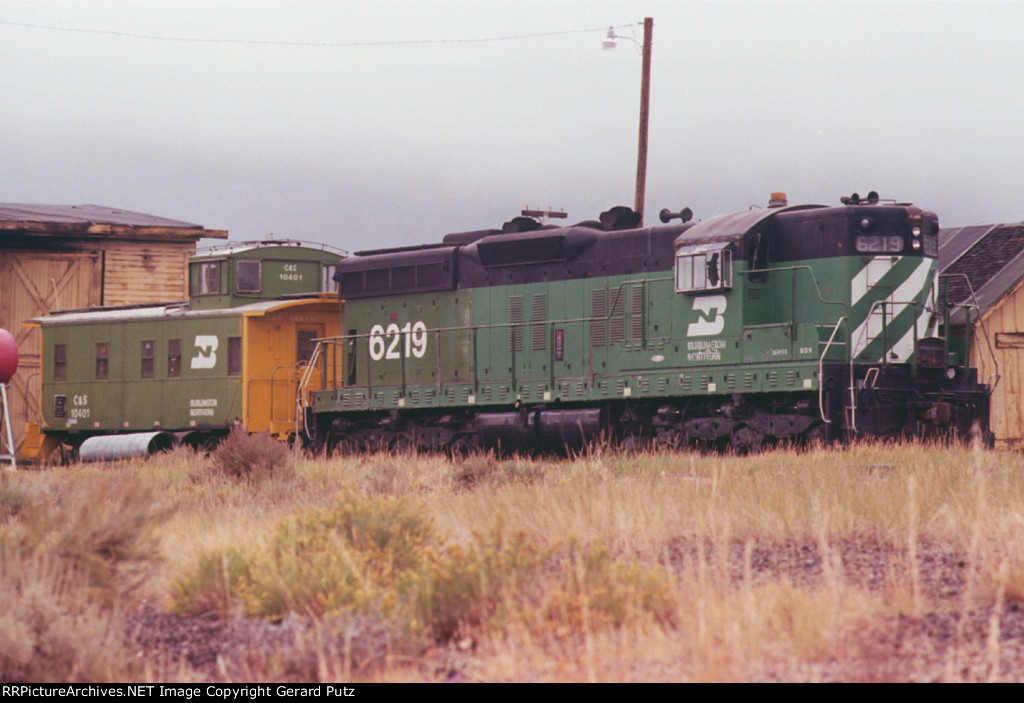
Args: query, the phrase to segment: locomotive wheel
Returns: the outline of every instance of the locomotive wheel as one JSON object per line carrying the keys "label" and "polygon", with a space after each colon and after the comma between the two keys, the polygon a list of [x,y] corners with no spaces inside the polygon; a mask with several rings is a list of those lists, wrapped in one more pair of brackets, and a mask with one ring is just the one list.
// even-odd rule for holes
{"label": "locomotive wheel", "polygon": [[741,455],[754,454],[759,452],[764,442],[764,434],[747,425],[738,425],[733,430],[731,434],[731,445],[735,453]]}

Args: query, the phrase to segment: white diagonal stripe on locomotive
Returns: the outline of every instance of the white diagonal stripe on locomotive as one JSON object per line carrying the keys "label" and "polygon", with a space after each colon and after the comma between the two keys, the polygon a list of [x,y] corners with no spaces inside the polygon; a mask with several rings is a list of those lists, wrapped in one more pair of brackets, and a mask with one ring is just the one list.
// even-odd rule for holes
{"label": "white diagonal stripe on locomotive", "polygon": [[[885,350],[881,349],[883,335],[886,340],[900,339],[913,329],[915,314],[902,314],[916,302],[919,308],[929,309],[935,268],[934,259],[922,259],[906,257],[892,266],[888,272],[876,281],[854,304],[850,317],[853,322],[860,321],[852,333],[852,357],[874,361],[880,360]],[[908,272],[908,266],[912,262],[916,268]],[[891,285],[901,280],[900,284],[893,290]],[[886,302],[884,306],[875,303]]]}

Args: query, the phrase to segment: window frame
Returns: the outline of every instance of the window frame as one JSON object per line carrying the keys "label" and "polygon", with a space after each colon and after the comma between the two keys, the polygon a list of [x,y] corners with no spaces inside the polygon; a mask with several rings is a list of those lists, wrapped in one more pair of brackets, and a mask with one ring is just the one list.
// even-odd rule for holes
{"label": "window frame", "polygon": [[172,338],[168,340],[168,355],[167,378],[179,378],[181,375],[181,338]]}
{"label": "window frame", "polygon": [[140,359],[140,379],[151,379],[155,378],[155,340],[142,340],[140,347],[141,358]]}
{"label": "window frame", "polygon": [[54,344],[54,381],[67,381],[67,344]]}
{"label": "window frame", "polygon": [[95,376],[95,380],[107,380],[109,377],[109,342],[97,342],[95,345],[96,355]]}
{"label": "window frame", "polygon": [[[262,270],[261,261],[257,260],[247,260],[241,259],[236,261],[236,279],[235,283],[236,293],[241,294],[258,294],[262,292]],[[255,267],[255,288],[242,288],[243,275],[242,271],[243,265],[246,267]],[[247,280],[252,277],[252,270],[245,275]]]}
{"label": "window frame", "polygon": [[[732,252],[727,241],[679,248],[675,255],[673,268],[675,291],[679,293],[696,293],[731,289],[733,285]],[[716,282],[708,283],[712,270],[717,278]],[[688,271],[688,275],[684,279],[683,273]]]}
{"label": "window frame", "polygon": [[[198,284],[197,295],[219,295],[221,292],[220,270],[221,260],[215,261],[204,261],[198,262],[197,268],[198,276]],[[216,286],[209,285],[215,281]],[[213,277],[209,274],[213,271]]]}

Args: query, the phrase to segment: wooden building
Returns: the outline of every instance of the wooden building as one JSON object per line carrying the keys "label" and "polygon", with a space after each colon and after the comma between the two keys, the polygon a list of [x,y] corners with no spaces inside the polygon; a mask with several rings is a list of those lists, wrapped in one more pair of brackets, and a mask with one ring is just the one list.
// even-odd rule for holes
{"label": "wooden building", "polygon": [[1024,223],[1016,223],[943,229],[940,233],[939,266],[947,277],[948,301],[959,306],[951,309],[950,325],[970,328],[969,363],[979,370],[979,379],[996,384],[993,396],[991,424],[999,447],[1024,447]]}
{"label": "wooden building", "polygon": [[38,327],[24,327],[21,322],[55,310],[185,300],[188,296],[188,262],[200,238],[227,238],[225,230],[208,230],[199,225],[99,205],[41,205],[0,203],[0,326],[13,333],[18,343],[20,359],[18,371],[10,383],[11,414],[16,445],[23,440],[25,422],[38,419],[40,355]]}

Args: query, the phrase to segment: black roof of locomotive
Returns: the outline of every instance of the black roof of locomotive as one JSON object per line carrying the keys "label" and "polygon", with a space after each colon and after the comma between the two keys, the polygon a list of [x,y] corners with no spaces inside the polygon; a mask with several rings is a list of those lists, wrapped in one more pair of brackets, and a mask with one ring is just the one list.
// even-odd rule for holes
{"label": "black roof of locomotive", "polygon": [[635,214],[627,208],[614,208],[602,214],[602,219],[565,227],[555,227],[518,217],[500,229],[482,230],[445,235],[443,243],[360,252],[339,262],[335,276],[341,298],[354,298],[596,277],[630,275],[670,270],[677,249],[702,244],[721,243],[738,250],[745,238],[764,232],[774,232],[773,257],[779,262],[812,257],[842,255],[849,218],[858,218],[870,212],[875,219],[905,222],[907,207],[874,202],[831,207],[823,205],[798,205],[749,210],[712,217],[702,221],[645,228],[623,228],[635,222]]}
{"label": "black roof of locomotive", "polygon": [[616,224],[632,221],[623,210],[614,210],[601,221],[590,221],[567,227],[537,226],[531,228],[517,218],[504,229],[526,227],[527,231],[480,230],[446,235],[443,243],[360,252],[339,262],[334,278],[339,284],[339,295],[345,299],[499,285],[530,283],[545,280],[561,280],[668,270],[672,264],[675,238],[694,225],[688,223],[649,228],[615,229]]}

